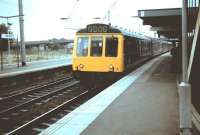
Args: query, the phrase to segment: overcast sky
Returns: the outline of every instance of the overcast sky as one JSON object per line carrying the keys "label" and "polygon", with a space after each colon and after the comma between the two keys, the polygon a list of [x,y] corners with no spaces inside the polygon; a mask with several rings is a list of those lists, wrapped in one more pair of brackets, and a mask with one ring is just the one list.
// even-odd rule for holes
{"label": "overcast sky", "polygon": [[[53,38],[63,38],[70,39],[74,37],[75,29],[83,27],[88,23],[99,22],[107,22],[107,19],[103,20],[106,15],[108,10],[111,9],[111,21],[112,25],[115,25],[136,31],[139,31],[139,26],[141,27],[140,30],[141,32],[145,32],[145,34],[149,34],[148,27],[141,26],[141,21],[136,18],[130,18],[137,15],[137,10],[142,9],[174,8],[181,7],[181,0],[23,0],[24,11],[25,37],[25,41],[41,40],[45,40]],[[0,16],[10,16],[18,14],[18,0],[0,0]],[[19,35],[19,25],[18,18],[12,18],[8,21],[12,23],[11,29],[15,35]],[[60,20],[61,17],[68,17],[71,19],[65,20]],[[6,20],[0,18],[0,23],[6,23]],[[97,17],[102,19],[95,20]]]}

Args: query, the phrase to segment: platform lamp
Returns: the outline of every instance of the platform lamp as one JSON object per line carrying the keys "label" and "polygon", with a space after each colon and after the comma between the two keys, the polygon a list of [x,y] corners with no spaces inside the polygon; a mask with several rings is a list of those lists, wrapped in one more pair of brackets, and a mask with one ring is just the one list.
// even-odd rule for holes
{"label": "platform lamp", "polygon": [[[63,29],[75,30],[79,30],[80,28],[71,27],[67,27]],[[72,18],[67,17],[67,18],[62,17],[64,18],[60,18],[60,20],[65,20],[67,21]]]}
{"label": "platform lamp", "polygon": [[62,20],[69,20],[71,18],[68,17],[64,18],[66,17],[63,17],[59,19]]}

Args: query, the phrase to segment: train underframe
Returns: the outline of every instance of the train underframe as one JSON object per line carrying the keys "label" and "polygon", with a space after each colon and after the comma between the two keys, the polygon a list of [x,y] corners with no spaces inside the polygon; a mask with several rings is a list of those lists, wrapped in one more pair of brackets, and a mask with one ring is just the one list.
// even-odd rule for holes
{"label": "train underframe", "polygon": [[75,71],[74,70],[73,75],[75,78],[75,79],[80,80],[81,84],[83,84],[85,86],[91,87],[95,85],[99,85],[104,84],[108,82],[114,81],[121,76],[122,76],[122,73],[116,72],[85,72],[79,71]]}

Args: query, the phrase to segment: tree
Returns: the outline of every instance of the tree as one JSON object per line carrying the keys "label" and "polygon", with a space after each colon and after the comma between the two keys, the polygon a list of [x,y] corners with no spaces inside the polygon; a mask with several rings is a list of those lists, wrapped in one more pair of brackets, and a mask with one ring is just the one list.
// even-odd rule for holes
{"label": "tree", "polygon": [[1,24],[0,25],[0,33],[7,33],[7,29],[8,29],[4,23],[3,23]]}
{"label": "tree", "polygon": [[8,30],[8,27],[3,23],[1,24],[0,25],[0,49],[2,50],[6,50],[7,49],[8,41],[7,39],[2,39],[1,36],[2,34],[6,34]]}

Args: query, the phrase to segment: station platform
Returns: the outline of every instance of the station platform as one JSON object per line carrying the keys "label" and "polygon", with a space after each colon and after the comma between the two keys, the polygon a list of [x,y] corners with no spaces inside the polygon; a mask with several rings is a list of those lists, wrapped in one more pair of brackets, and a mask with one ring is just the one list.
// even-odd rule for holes
{"label": "station platform", "polygon": [[179,124],[178,101],[178,94],[176,80],[176,75],[173,71],[172,57],[168,52],[148,62],[136,70],[121,79],[73,111],[59,120],[54,124],[39,134],[42,135],[61,135],[65,134],[74,135],[144,135],[179,135]]}
{"label": "station platform", "polygon": [[70,65],[72,64],[72,60],[70,55],[69,57],[57,59],[42,60],[31,62],[27,62],[27,66],[21,67],[22,66],[18,67],[17,66],[16,64],[5,65],[3,70],[0,71],[0,78],[8,77],[17,75],[29,73],[39,71],[50,69],[66,66]]}

